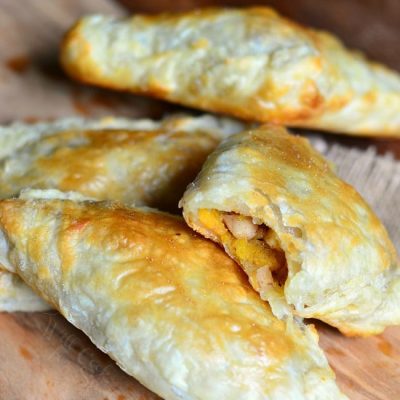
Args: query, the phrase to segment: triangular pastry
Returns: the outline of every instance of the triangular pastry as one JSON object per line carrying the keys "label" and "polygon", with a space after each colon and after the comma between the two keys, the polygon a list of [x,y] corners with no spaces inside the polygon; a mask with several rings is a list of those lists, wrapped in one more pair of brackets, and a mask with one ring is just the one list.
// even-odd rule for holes
{"label": "triangular pastry", "polygon": [[250,286],[240,268],[218,246],[193,232],[180,217],[140,208],[127,208],[116,203],[63,200],[60,193],[42,194],[35,192],[34,197],[42,196],[46,199],[29,199],[29,193],[25,193],[25,199],[0,200],[1,260],[15,271],[74,325],[85,332],[97,347],[111,356],[122,369],[166,400],[198,399],[223,400],[322,400],[345,399],[335,384],[334,375],[317,343],[317,335],[313,328],[291,318],[282,321],[273,316],[269,307]]}
{"label": "triangular pastry", "polygon": [[153,15],[136,15],[126,19],[96,15],[82,18],[67,34],[61,49],[61,62],[69,75],[83,82],[114,89],[149,95],[196,108],[235,116],[249,120],[352,134],[378,136],[400,136],[400,78],[398,74],[376,63],[370,62],[361,54],[346,49],[338,39],[328,33],[306,28],[283,17],[268,7],[254,7],[237,9],[219,8],[198,10],[185,13]]}
{"label": "triangular pastry", "polygon": [[395,250],[383,225],[356,190],[339,178],[325,159],[303,138],[289,134],[284,128],[272,125],[267,125],[234,135],[223,142],[208,158],[195,182],[189,186],[181,202],[185,219],[193,229],[221,244],[230,255],[242,266],[254,288],[270,303],[274,313],[279,317],[293,314],[307,318],[316,318],[334,326],[349,335],[364,335],[380,333],[386,326],[400,324],[400,269]]}
{"label": "triangular pastry", "polygon": [[[102,200],[107,199],[117,200],[130,204],[153,206],[163,209],[175,210],[179,200],[188,184],[198,173],[206,157],[225,136],[243,129],[243,125],[230,119],[218,118],[208,115],[196,117],[175,115],[158,121],[144,119],[134,120],[110,117],[93,120],[74,118],[62,119],[46,123],[29,124],[17,123],[4,127],[0,127],[0,199],[14,196],[27,187],[39,189],[58,189],[66,191],[76,191],[89,198]],[[0,268],[0,310],[11,311],[29,311],[42,309],[46,305],[32,293],[17,277],[10,276]]]}

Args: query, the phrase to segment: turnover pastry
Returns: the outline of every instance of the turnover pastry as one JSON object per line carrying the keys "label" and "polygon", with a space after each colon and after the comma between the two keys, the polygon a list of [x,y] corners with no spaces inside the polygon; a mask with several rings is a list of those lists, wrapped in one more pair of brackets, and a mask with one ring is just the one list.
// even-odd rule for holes
{"label": "turnover pastry", "polygon": [[[139,205],[156,206],[162,209],[174,210],[187,185],[196,176],[208,154],[216,147],[220,140],[231,133],[241,130],[243,125],[229,119],[218,119],[211,116],[192,117],[172,116],[161,121],[141,120],[130,120],[118,118],[106,118],[98,120],[70,119],[62,119],[51,123],[23,124],[19,123],[0,128],[0,199],[14,196],[27,187],[42,189],[54,188],[69,191],[76,191],[87,197],[97,199],[112,199]],[[33,294],[17,277],[7,276],[8,272],[1,272],[0,287],[0,310],[15,311],[29,311],[43,308],[43,303],[38,299],[32,302]]]}
{"label": "turnover pastry", "polygon": [[293,320],[281,321],[274,317],[269,307],[249,285],[240,268],[215,244],[194,233],[181,218],[149,209],[127,208],[115,203],[63,200],[62,193],[46,193],[25,194],[24,199],[0,200],[1,260],[15,271],[73,324],[85,332],[98,347],[115,359],[121,368],[166,400],[198,399],[217,400],[249,399],[262,400],[302,399],[313,400],[344,399],[335,384],[333,373],[317,343],[317,335],[313,329]]}
{"label": "turnover pastry", "polygon": [[124,20],[99,15],[84,17],[67,34],[61,50],[61,60],[66,71],[73,77],[81,81],[115,89],[146,94],[197,108],[230,114],[246,119],[292,126],[355,134],[385,136],[400,136],[400,79],[398,74],[376,63],[369,62],[363,55],[346,49],[338,39],[328,33],[305,28],[281,16],[269,7],[236,9],[207,9],[178,14],[163,14],[155,16],[136,15]]}
{"label": "turnover pastry", "polygon": [[283,318],[292,313],[305,318],[317,318],[334,326],[349,335],[365,335],[379,333],[388,325],[400,324],[400,271],[394,248],[383,225],[358,193],[350,186],[337,177],[328,162],[312,148],[305,139],[291,135],[282,127],[267,125],[234,135],[224,141],[208,159],[194,183],[189,186],[181,202],[185,219],[192,228],[222,245],[228,253],[242,266],[254,288],[260,292],[262,298],[269,301],[276,316]]}
{"label": "turnover pastry", "polygon": [[26,187],[41,189],[53,188],[65,191],[76,191],[86,196],[98,199],[112,199],[131,204],[153,206],[163,209],[176,209],[179,200],[187,184],[195,177],[208,154],[216,147],[220,140],[230,134],[241,130],[243,125],[228,119],[218,119],[211,116],[193,117],[174,116],[161,121],[141,120],[129,120],[112,118],[96,121],[61,120],[48,124],[26,125],[18,124],[0,129],[0,144],[5,143],[2,147],[4,154],[0,161],[0,197],[4,198],[16,195]]}

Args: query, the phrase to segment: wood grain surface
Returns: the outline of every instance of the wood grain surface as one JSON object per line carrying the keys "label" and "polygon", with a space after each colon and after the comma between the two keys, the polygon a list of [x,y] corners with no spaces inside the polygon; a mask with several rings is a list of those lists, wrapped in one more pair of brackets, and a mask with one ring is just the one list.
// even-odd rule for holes
{"label": "wood grain surface", "polygon": [[[98,116],[110,114],[157,117],[176,108],[161,102],[85,87],[68,81],[57,65],[57,46],[65,29],[80,15],[91,12],[113,13],[120,16],[125,12],[116,2],[101,0],[0,0],[0,122],[5,123],[15,119],[34,120],[70,115]],[[120,370],[113,361],[96,349],[84,335],[69,324],[56,312],[44,313],[0,313],[0,400],[145,400],[158,398]],[[328,326],[317,323],[321,344],[337,374],[338,382],[345,393],[353,400],[400,400],[400,328],[390,328],[382,335],[370,338],[346,338]],[[400,210],[400,164],[385,152],[390,149],[400,160],[400,142],[364,140],[312,134],[311,138],[315,146],[337,164],[339,174],[354,184],[369,201],[391,230],[393,238],[399,242]],[[353,4],[353,11],[368,7],[369,23],[373,28],[377,20],[387,17],[387,28],[398,36],[399,24],[393,24],[395,1],[384,1],[388,8],[381,12],[376,11],[378,1],[345,1],[329,2],[337,14],[322,15],[328,2],[314,2],[303,0],[292,2],[283,0],[274,2],[296,18],[320,25],[351,24],[347,21],[356,18],[353,14],[349,15],[349,3]],[[206,1],[124,0],[132,9],[157,11],[172,8],[193,7]],[[343,31],[350,44],[359,43],[350,26]],[[381,39],[387,47],[393,46],[384,34]],[[382,48],[371,55],[384,58]],[[355,29],[365,30],[360,21]]]}
{"label": "wood grain surface", "polygon": [[[74,328],[55,311],[45,313],[0,313],[0,399],[9,400],[154,400],[159,398],[152,394],[119,369],[111,359],[96,349],[83,333]],[[332,366],[336,372],[339,385],[352,400],[398,400],[400,395],[400,340],[399,329],[391,328],[381,335],[367,339],[345,337],[336,330],[322,324],[317,324],[320,335],[320,342],[326,353]]]}
{"label": "wood grain surface", "polygon": [[58,64],[58,47],[63,34],[80,16],[93,12],[122,15],[124,11],[111,1],[103,0],[0,0],[0,122],[5,123],[18,119],[33,121],[40,119],[53,119],[58,117],[74,115],[87,116],[98,116],[116,113],[125,116],[139,117],[144,115],[158,117],[167,108],[165,104],[126,94],[115,94],[104,90],[85,87],[68,80]]}
{"label": "wood grain surface", "polygon": [[136,380],[122,372],[110,358],[98,350],[83,333],[76,329],[55,311],[39,313],[16,313],[12,314],[0,313],[0,398],[6,400],[128,400],[155,400],[160,398],[139,384]]}

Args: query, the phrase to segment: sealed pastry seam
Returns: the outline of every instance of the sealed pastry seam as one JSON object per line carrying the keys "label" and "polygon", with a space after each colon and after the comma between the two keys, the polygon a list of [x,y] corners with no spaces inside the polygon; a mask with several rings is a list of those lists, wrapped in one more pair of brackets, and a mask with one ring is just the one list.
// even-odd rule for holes
{"label": "sealed pastry seam", "polygon": [[317,318],[337,327],[348,335],[367,335],[381,332],[386,326],[400,324],[400,271],[394,248],[382,224],[355,190],[335,176],[328,163],[303,139],[289,135],[283,128],[267,125],[257,129],[237,134],[223,142],[208,159],[195,182],[189,186],[181,202],[185,219],[193,229],[222,245],[228,253],[242,266],[254,288],[270,303],[274,313],[281,319],[293,314],[306,318]]}
{"label": "sealed pastry seam", "polygon": [[[24,199],[0,200],[0,228],[6,233],[3,237],[2,256],[10,259],[18,273],[72,323],[87,334],[96,345],[112,357],[128,373],[166,400],[225,399],[280,400],[284,397],[302,400],[345,399],[334,383],[334,376],[317,344],[317,335],[314,329],[290,318],[283,322],[272,315],[269,307],[248,284],[246,278],[233,260],[214,244],[191,231],[181,218],[149,209],[127,208],[116,203],[66,200],[61,192],[41,193],[37,191],[31,195],[27,192]],[[41,240],[36,240],[39,231]]]}

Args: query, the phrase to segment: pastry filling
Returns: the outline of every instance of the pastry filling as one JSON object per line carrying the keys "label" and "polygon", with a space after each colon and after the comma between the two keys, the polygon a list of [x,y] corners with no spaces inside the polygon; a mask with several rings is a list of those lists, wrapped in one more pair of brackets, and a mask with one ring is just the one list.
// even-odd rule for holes
{"label": "pastry filling", "polygon": [[260,294],[263,299],[271,302],[275,300],[280,301],[284,300],[284,285],[288,275],[288,269],[285,254],[280,245],[279,239],[273,230],[263,224],[258,224],[250,217],[232,213],[222,212],[215,210],[201,209],[199,212],[199,219],[203,226],[216,237],[219,242],[223,244],[228,253],[240,264],[248,276],[251,284]]}

